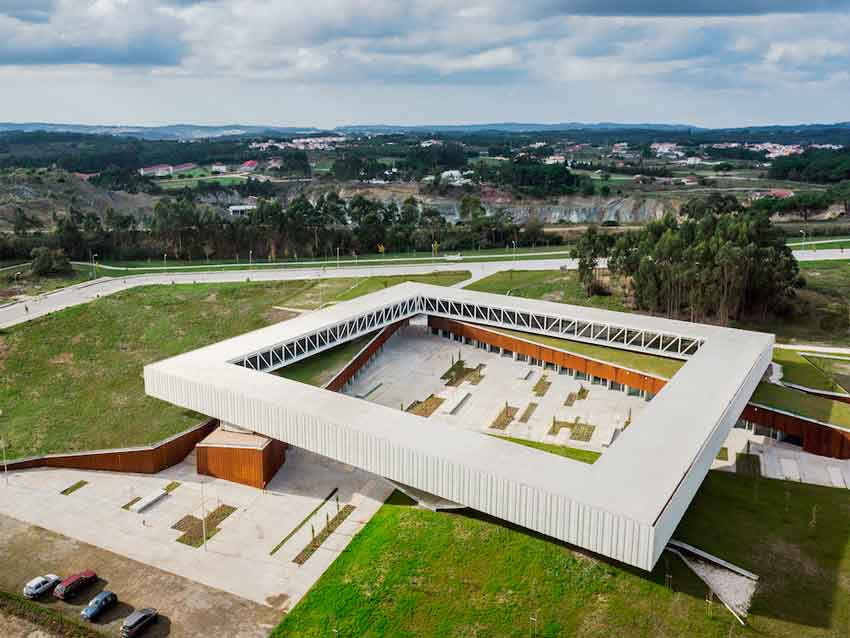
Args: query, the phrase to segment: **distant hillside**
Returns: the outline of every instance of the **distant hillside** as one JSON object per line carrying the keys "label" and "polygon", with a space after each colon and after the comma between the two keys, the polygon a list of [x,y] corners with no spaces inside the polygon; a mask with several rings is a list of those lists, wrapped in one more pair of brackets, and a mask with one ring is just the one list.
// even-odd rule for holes
{"label": "distant hillside", "polygon": [[287,136],[313,134],[324,131],[354,134],[436,133],[453,134],[499,132],[503,133],[566,132],[572,131],[590,133],[638,131],[706,136],[751,136],[768,137],[791,134],[819,138],[832,132],[846,135],[850,129],[850,121],[828,124],[762,125],[726,128],[707,128],[687,124],[598,122],[526,123],[517,122],[422,125],[365,124],[340,126],[332,128],[229,124],[216,126],[207,125],[179,124],[158,126],[88,125],[68,123],[0,123],[0,131],[32,132],[36,131],[111,135],[150,140],[192,140],[231,137]]}

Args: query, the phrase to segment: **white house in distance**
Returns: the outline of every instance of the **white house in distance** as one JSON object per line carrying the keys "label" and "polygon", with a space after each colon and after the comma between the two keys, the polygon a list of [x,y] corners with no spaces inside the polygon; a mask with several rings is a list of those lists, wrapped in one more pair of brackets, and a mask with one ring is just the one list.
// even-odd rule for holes
{"label": "white house in distance", "polygon": [[219,174],[228,173],[228,168],[226,164],[220,163],[215,163],[210,166],[210,172],[215,174]]}
{"label": "white house in distance", "polygon": [[149,176],[156,177],[165,177],[173,175],[174,171],[173,165],[163,164],[156,165],[140,168],[138,172],[143,177]]}

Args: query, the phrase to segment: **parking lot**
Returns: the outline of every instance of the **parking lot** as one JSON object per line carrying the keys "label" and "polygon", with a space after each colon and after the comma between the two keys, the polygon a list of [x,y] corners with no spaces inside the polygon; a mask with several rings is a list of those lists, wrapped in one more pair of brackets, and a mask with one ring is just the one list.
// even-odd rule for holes
{"label": "parking lot", "polygon": [[[0,509],[6,516],[2,516],[0,587],[17,593],[32,577],[50,572],[65,576],[83,569],[94,569],[104,581],[85,592],[75,613],[101,588],[111,589],[131,607],[155,606],[166,616],[153,635],[263,636],[309,589],[374,513],[393,489],[381,478],[296,448],[289,449],[286,463],[264,491],[196,474],[194,454],[180,464],[156,475],[144,475],[57,469],[26,470],[10,473],[8,487],[0,480]],[[184,533],[172,527],[186,516],[202,517],[201,492],[207,514],[224,504],[233,508],[203,549],[176,541]],[[345,504],[355,507],[352,513],[302,566],[292,560]],[[123,508],[129,503],[172,484],[167,496],[140,514]],[[228,630],[208,631],[228,624],[227,608],[232,607],[242,621]],[[107,625],[118,627],[131,608],[121,606]],[[199,618],[209,616],[204,632],[195,627]],[[86,483],[68,495],[61,492],[82,481]],[[33,554],[33,560],[20,560]]]}

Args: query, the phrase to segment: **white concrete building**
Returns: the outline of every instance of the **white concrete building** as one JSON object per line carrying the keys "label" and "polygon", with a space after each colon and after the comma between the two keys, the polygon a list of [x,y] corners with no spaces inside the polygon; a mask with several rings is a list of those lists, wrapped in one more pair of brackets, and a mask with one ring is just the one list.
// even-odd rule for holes
{"label": "white concrete building", "polygon": [[[770,362],[773,342],[772,335],[408,282],[144,367],[147,394],[274,438],[648,571],[654,566]],[[455,428],[435,415],[426,420],[405,412],[282,378],[268,373],[350,340],[418,315],[458,320],[687,360],[676,374],[596,463],[589,465],[468,430]]]}

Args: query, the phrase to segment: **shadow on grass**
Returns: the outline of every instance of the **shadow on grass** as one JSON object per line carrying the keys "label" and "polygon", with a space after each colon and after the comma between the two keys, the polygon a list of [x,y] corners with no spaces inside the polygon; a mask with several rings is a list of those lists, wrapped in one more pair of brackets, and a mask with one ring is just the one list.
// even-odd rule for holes
{"label": "shadow on grass", "polygon": [[[847,622],[846,600],[850,589],[847,562],[850,551],[850,501],[846,490],[761,478],[752,478],[716,471],[709,474],[673,536],[759,575],[760,580],[749,615],[819,629],[833,629]],[[701,601],[707,597],[707,587],[676,557],[666,551],[650,573],[595,554],[471,509],[464,509],[440,514],[476,519],[558,545],[642,580],[665,586],[669,573],[673,589]],[[395,492],[386,503],[394,505],[413,505],[408,497]]]}

